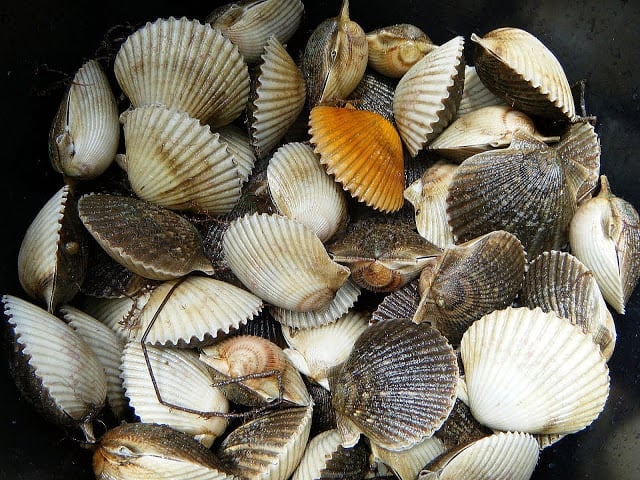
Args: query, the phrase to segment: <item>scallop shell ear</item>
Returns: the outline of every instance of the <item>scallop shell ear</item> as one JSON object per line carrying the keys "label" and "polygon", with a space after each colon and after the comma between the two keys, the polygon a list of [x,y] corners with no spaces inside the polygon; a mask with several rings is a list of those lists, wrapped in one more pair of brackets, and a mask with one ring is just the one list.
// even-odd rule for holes
{"label": "scallop shell ear", "polygon": [[236,119],[245,108],[249,93],[249,75],[248,68],[236,46],[208,24],[204,25],[197,20],[170,17],[166,19],[160,18],[153,23],[149,22],[129,36],[119,49],[114,62],[115,75],[120,86],[134,107],[160,103],[171,109],[180,110],[201,121],[217,126],[226,125]]}
{"label": "scallop shell ear", "polygon": [[463,90],[456,116],[459,117],[483,107],[498,105],[506,105],[505,101],[490,91],[481,81],[474,66],[465,65],[465,77]]}

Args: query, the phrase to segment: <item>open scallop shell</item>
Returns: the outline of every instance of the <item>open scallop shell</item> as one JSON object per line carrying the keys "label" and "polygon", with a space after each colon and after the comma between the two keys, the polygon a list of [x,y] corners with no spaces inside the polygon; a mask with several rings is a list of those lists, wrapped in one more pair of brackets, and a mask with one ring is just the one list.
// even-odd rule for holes
{"label": "open scallop shell", "polygon": [[115,58],[114,69],[118,83],[134,107],[160,103],[169,108],[184,111],[192,117],[219,126],[229,124],[238,117],[245,107],[249,93],[249,76],[248,67],[234,44],[215,29],[194,19],[168,17],[147,23],[129,36],[121,46]]}
{"label": "open scallop shell", "polygon": [[406,450],[395,452],[379,447],[375,443],[371,443],[371,450],[374,457],[392,469],[397,476],[402,480],[415,480],[423,467],[445,453],[446,451],[443,442],[434,436],[423,440],[414,446]]}
{"label": "open scallop shell", "polygon": [[474,417],[482,424],[497,430],[547,434],[573,433],[581,430],[593,422],[603,409],[609,393],[609,375],[606,361],[589,334],[585,334],[579,326],[573,324],[551,312],[544,312],[539,308],[532,310],[525,307],[515,308],[509,307],[484,316],[470,326],[464,335],[460,347],[464,369],[470,409]]}
{"label": "open scallop shell", "polygon": [[[220,389],[213,387],[214,381],[204,365],[199,360],[196,352],[188,350],[149,346],[146,347],[153,380],[141,345],[137,342],[130,342],[124,348],[121,364],[121,375],[126,394],[137,418],[142,422],[165,424],[191,435],[204,445],[210,447],[215,439],[223,433],[227,426],[227,419],[223,417],[229,411],[229,403]],[[159,401],[155,388],[157,388],[163,402],[173,405],[169,406]]]}
{"label": "open scallop shell", "polygon": [[85,194],[78,201],[79,216],[89,232],[102,248],[116,261],[143,277],[158,280],[166,280],[180,277],[196,270],[211,274],[213,269],[203,250],[202,239],[198,231],[189,221],[172,211],[143,200],[133,197],[105,194]]}
{"label": "open scallop shell", "polygon": [[414,157],[451,122],[456,113],[462,93],[464,81],[464,37],[457,36],[433,50],[416,63],[400,80],[395,91],[393,106],[394,116],[399,133],[411,156]]}
{"label": "open scallop shell", "polygon": [[237,202],[241,194],[242,177],[234,157],[218,134],[212,133],[209,127],[183,112],[168,109],[161,105],[147,105],[127,111],[123,116],[127,169],[127,173],[132,189],[139,198],[173,210],[188,210],[215,215],[228,213]]}
{"label": "open scallop shell", "polygon": [[338,184],[326,172],[320,163],[319,158],[308,144],[293,142],[281,146],[273,155],[269,162],[267,170],[267,179],[271,196],[280,213],[309,227],[315,232],[322,242],[329,240],[337,231],[346,225],[347,219],[347,202],[344,193]]}
{"label": "open scallop shell", "polygon": [[465,67],[465,77],[462,95],[456,116],[457,118],[480,108],[495,105],[506,105],[505,101],[490,91],[482,82],[476,71],[475,67],[467,65]]}
{"label": "open scallop shell", "polygon": [[393,124],[377,113],[349,108],[326,106],[317,106],[312,109],[309,120],[311,142],[314,146],[314,152],[320,154],[320,160],[330,174],[356,199],[377,210],[388,212],[399,210],[404,202],[402,194],[405,188],[404,171],[404,161],[401,139]]}
{"label": "open scallop shell", "polygon": [[406,450],[434,433],[447,418],[454,404],[458,377],[458,365],[451,346],[438,332],[426,324],[416,324],[408,320],[391,320],[370,325],[358,338],[348,359],[330,374],[329,380],[332,394],[332,403],[336,412],[338,429],[343,437],[343,446],[354,446],[362,433],[379,446],[392,451]]}
{"label": "open scallop shell", "polygon": [[225,233],[223,240],[224,255],[232,271],[249,290],[270,304],[291,310],[300,311],[318,310],[327,306],[334,298],[337,290],[343,285],[349,275],[349,269],[331,260],[319,238],[306,226],[281,215],[251,214],[234,220]]}

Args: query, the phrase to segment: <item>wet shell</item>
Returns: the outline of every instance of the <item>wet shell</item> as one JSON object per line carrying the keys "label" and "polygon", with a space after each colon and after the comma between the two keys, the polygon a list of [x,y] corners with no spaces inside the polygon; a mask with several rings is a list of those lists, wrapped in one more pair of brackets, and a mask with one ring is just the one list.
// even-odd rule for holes
{"label": "wet shell", "polygon": [[376,73],[371,70],[367,70],[363,76],[362,79],[348,98],[351,105],[356,109],[370,111],[377,113],[393,124],[394,123],[393,112],[393,99],[397,81]]}
{"label": "wet shell", "polygon": [[134,107],[160,103],[171,109],[180,110],[199,120],[218,126],[230,123],[238,117],[245,107],[249,93],[249,74],[247,66],[235,45],[218,31],[193,19],[168,17],[168,19],[158,18],[154,23],[149,22],[128,37],[121,46],[115,58],[114,67],[116,78],[120,86]]}
{"label": "wet shell", "polygon": [[443,161],[437,161],[427,168],[419,179],[410,184],[404,191],[404,198],[414,206],[416,228],[422,237],[440,248],[444,248],[455,243],[450,229],[446,212],[446,201],[450,184],[457,165]]}
{"label": "wet shell", "polygon": [[242,177],[234,157],[218,134],[212,133],[209,127],[183,112],[168,109],[160,105],[149,105],[127,111],[123,116],[127,169],[127,173],[132,189],[139,198],[173,210],[187,210],[216,215],[228,213],[238,201],[241,193]]}
{"label": "wet shell", "polygon": [[423,467],[446,452],[443,442],[434,436],[423,440],[414,446],[406,450],[395,452],[378,447],[375,443],[371,443],[371,450],[374,457],[393,469],[394,473],[402,480],[415,480]]}
{"label": "wet shell", "polygon": [[417,279],[404,286],[386,295],[372,314],[371,322],[376,322],[394,319],[413,318],[420,301],[420,295],[418,287],[418,281]]}
{"label": "wet shell", "polygon": [[410,24],[396,24],[369,32],[366,36],[368,44],[368,66],[387,77],[400,78],[416,63],[436,47],[425,33],[419,28]]}
{"label": "wet shell", "polygon": [[86,274],[88,250],[86,234],[77,216],[76,202],[69,186],[65,185],[52,196],[39,211],[26,231],[20,246],[17,263],[19,280],[22,287],[29,296],[37,301],[49,311],[53,312],[57,305],[71,300],[78,292]]}
{"label": "wet shell", "polygon": [[338,429],[343,439],[343,446],[348,447],[354,445],[362,433],[379,446],[392,451],[406,450],[434,433],[442,424],[449,414],[455,401],[458,370],[456,358],[451,347],[443,336],[426,324],[415,324],[408,320],[390,320],[373,324],[364,331],[355,343],[349,358],[331,374],[329,380],[332,393],[332,403],[336,412]]}
{"label": "wet shell", "polygon": [[[213,387],[214,381],[204,365],[198,359],[197,353],[187,350],[148,346],[146,348],[153,379],[146,361],[142,347],[139,342],[130,342],[124,348],[121,365],[121,375],[126,394],[137,418],[142,422],[165,424],[190,435],[207,447],[211,446],[214,440],[224,432],[227,426],[227,419],[223,417],[229,410],[228,401],[220,389]],[[163,403],[160,402],[156,393],[156,386]]]}
{"label": "wet shell", "polygon": [[79,199],[78,206],[80,218],[91,235],[112,258],[134,272],[146,278],[158,280],[166,280],[176,278],[197,270],[210,274],[214,272],[211,264],[204,254],[201,236],[197,230],[189,221],[172,211],[137,198],[105,194],[86,194]]}
{"label": "wet shell", "polygon": [[319,238],[306,226],[280,215],[252,214],[236,219],[225,232],[223,240],[224,255],[232,271],[250,291],[270,304],[291,310],[300,311],[318,310],[327,306],[334,298],[337,290],[343,285],[349,275],[348,269],[331,260]]}
{"label": "wet shell", "polygon": [[247,182],[254,168],[256,161],[255,153],[248,136],[247,132],[233,124],[229,124],[217,129],[215,133],[219,134],[222,141],[227,144],[227,147],[235,160],[243,183]]}
{"label": "wet shell", "polygon": [[480,108],[495,105],[506,105],[505,101],[491,92],[481,81],[476,71],[475,67],[466,65],[465,68],[465,77],[462,95],[456,116],[459,117]]}
{"label": "wet shell", "polygon": [[473,416],[482,424],[497,430],[547,434],[573,433],[581,430],[593,422],[603,409],[609,393],[609,375],[606,361],[589,334],[585,334],[581,328],[552,313],[536,309],[509,307],[484,316],[473,324],[464,334],[461,345],[469,405]]}
{"label": "wet shell", "polygon": [[401,139],[393,125],[381,115],[371,112],[353,109],[327,106],[318,106],[312,109],[309,121],[311,141],[314,147],[314,152],[320,155],[320,161],[350,195],[370,207],[383,212],[392,212],[400,209],[404,202],[402,194],[405,188],[404,173],[404,161]]}
{"label": "wet shell", "polygon": [[92,440],[92,420],[102,409],[105,403],[107,388],[105,371],[94,353],[84,340],[68,325],[36,305],[11,295],[3,295],[2,300],[4,318],[3,323],[8,344],[10,344],[8,361],[11,374],[24,399],[31,404],[46,421],[65,427],[80,427],[85,433],[88,441]]}
{"label": "wet shell", "polygon": [[604,298],[615,311],[621,314],[625,314],[625,306],[636,286],[640,275],[640,217],[634,207],[627,201],[614,195],[611,191],[607,177],[603,175],[601,179],[601,188],[597,196],[585,201],[579,208],[571,221],[569,232],[569,239],[572,253],[592,271]]}
{"label": "wet shell", "polygon": [[341,446],[341,438],[339,432],[335,429],[330,429],[315,436],[309,441],[299,465],[292,476],[292,480],[317,480],[338,478],[348,480],[361,480],[367,468],[367,450],[364,443],[360,442],[354,448],[345,448]]}
{"label": "wet shell", "polygon": [[458,36],[433,50],[414,65],[400,80],[395,91],[393,106],[394,117],[401,137],[411,156],[414,157],[450,123],[456,113],[462,93],[464,81],[464,37]]}
{"label": "wet shell", "polygon": [[504,99],[510,105],[526,113],[537,116],[572,120],[575,116],[575,107],[570,87],[564,71],[559,61],[541,41],[529,32],[517,28],[505,27],[490,31],[481,38],[472,33],[470,40],[476,44],[474,63],[478,75],[484,84],[495,94]]}
{"label": "wet shell", "polygon": [[144,480],[149,478],[171,480],[190,480],[196,478],[200,480],[232,480],[237,477],[225,472],[216,456],[207,448],[186,434],[168,426],[149,423],[125,423],[107,431],[99,440],[93,454],[93,470],[97,480]]}
{"label": "wet shell", "polygon": [[232,467],[241,478],[249,480],[287,480],[294,471],[303,455],[309,436],[313,407],[309,406],[283,409],[270,412],[242,425],[230,433],[221,444],[217,452],[219,458]]}
{"label": "wet shell", "polygon": [[120,137],[120,127],[118,119],[118,107],[108,79],[97,60],[89,60],[77,71],[61,103],[49,133],[49,149],[53,168],[65,176],[83,180],[92,179],[100,175],[110,166],[116,155]]}
{"label": "wet shell", "polygon": [[294,142],[283,145],[275,152],[270,160],[267,170],[267,178],[271,197],[281,214],[306,225],[312,229],[323,243],[328,240],[338,231],[347,224],[347,202],[344,193],[338,184],[326,172],[320,163],[319,158],[308,144]]}
{"label": "wet shell", "polygon": [[574,256],[566,252],[550,251],[540,255],[530,262],[526,276],[521,297],[523,306],[531,308],[539,307],[545,311],[553,311],[573,324],[579,325],[585,333],[591,333],[594,341],[599,345],[606,359],[610,358],[615,346],[616,330],[613,318],[609,311],[592,272]]}
{"label": "wet shell", "polygon": [[526,263],[525,252],[521,243],[516,236],[505,231],[494,231],[463,244],[447,247],[433,270],[425,270],[421,277],[421,301],[414,317],[415,322],[429,321],[454,345],[458,345],[465,330],[475,321],[487,313],[507,307],[513,302],[523,283]]}
{"label": "wet shell", "polygon": [[272,37],[280,43],[286,43],[293,35],[300,25],[304,12],[304,4],[299,0],[246,0],[227,4],[212,11],[205,20],[215,29],[221,31],[224,36],[230,40],[237,46],[245,61],[249,64],[254,63],[259,60],[265,46]]}
{"label": "wet shell", "polygon": [[301,72],[287,51],[273,36],[266,45],[260,66],[255,91],[255,98],[249,106],[249,129],[252,144],[258,157],[263,157],[276,147],[285,134],[297,119],[304,106],[306,98],[306,88],[304,79]]}
{"label": "wet shell", "polygon": [[296,405],[305,406],[310,404],[310,398],[305,385],[297,369],[278,346],[274,343],[261,337],[246,335],[229,337],[203,349],[200,354],[200,360],[213,369],[225,380],[237,379],[238,381],[222,387],[229,397],[238,403],[252,405],[284,401]]}
{"label": "wet shell", "polygon": [[282,332],[289,347],[283,351],[298,370],[308,378],[329,389],[328,373],[331,368],[337,366],[347,359],[356,340],[368,326],[370,314],[351,310],[331,324],[316,327],[300,329],[282,326]]}
{"label": "wet shell", "polygon": [[211,278],[199,276],[190,276],[183,280],[168,280],[153,290],[139,317],[140,332],[148,334],[145,340],[148,344],[163,345],[177,345],[181,347],[199,345],[210,341],[223,333],[228,333],[251,319],[261,311],[263,304],[261,299],[249,292],[226,282]]}

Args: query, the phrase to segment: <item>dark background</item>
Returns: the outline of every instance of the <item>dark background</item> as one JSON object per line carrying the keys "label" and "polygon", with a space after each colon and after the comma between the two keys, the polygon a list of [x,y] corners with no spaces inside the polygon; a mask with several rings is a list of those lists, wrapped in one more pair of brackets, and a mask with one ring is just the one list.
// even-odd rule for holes
{"label": "dark background", "polygon": [[[67,82],[85,60],[109,53],[109,38],[115,38],[127,28],[116,28],[107,36],[110,27],[131,25],[172,15],[204,19],[211,10],[224,2],[183,1],[171,2],[157,0],[144,7],[136,2],[91,2],[69,1],[47,2],[4,2],[0,10],[0,34],[2,93],[2,174],[2,250],[0,294],[8,293],[24,297],[17,280],[16,261],[22,236],[41,207],[62,184],[61,177],[51,169],[47,152],[47,134]],[[586,79],[586,105],[589,114],[596,115],[602,149],[601,170],[609,178],[613,192],[639,207],[640,139],[640,75],[638,41],[640,2],[591,0],[573,1],[428,1],[351,1],[351,15],[366,31],[395,23],[412,23],[423,29],[438,45],[459,34],[468,40],[472,32],[481,35],[500,26],[520,27],[534,34],[554,52],[564,67],[570,82]],[[640,479],[640,392],[638,372],[640,365],[640,292],[633,293],[626,316],[615,316],[619,341],[610,363],[611,392],[604,412],[592,426],[566,438],[543,452],[533,479]],[[83,450],[61,430],[44,422],[20,399],[4,363],[0,367],[0,479],[93,479],[90,453]],[[306,16],[298,37],[305,37],[323,19],[338,13],[340,0],[305,2]]]}

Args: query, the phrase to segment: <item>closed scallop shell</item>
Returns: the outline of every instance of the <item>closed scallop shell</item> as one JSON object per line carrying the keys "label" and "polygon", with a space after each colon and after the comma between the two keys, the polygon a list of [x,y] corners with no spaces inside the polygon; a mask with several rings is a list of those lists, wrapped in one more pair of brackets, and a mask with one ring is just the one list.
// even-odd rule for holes
{"label": "closed scallop shell", "polygon": [[402,194],[405,188],[404,171],[404,161],[401,139],[393,124],[377,113],[349,108],[326,106],[316,106],[311,111],[309,121],[311,142],[314,147],[314,152],[320,155],[320,162],[326,167],[327,173],[333,176],[351,196],[371,207],[382,212],[390,212],[399,210],[404,202]]}
{"label": "closed scallop shell", "polygon": [[226,125],[236,119],[244,109],[249,95],[249,74],[248,67],[234,44],[211,26],[194,19],[169,17],[156,19],[153,23],[148,22],[129,36],[121,46],[115,58],[114,69],[118,83],[134,107],[160,103],[171,109],[180,110],[201,121],[217,126]]}
{"label": "closed scallop shell", "polygon": [[322,309],[330,303],[349,275],[349,269],[331,260],[320,240],[309,227],[281,215],[257,214],[249,214],[234,220],[224,234],[223,247],[225,258],[233,272],[250,291],[272,305],[295,311],[309,311]]}
{"label": "closed scallop shell", "polygon": [[462,93],[464,81],[464,37],[457,36],[433,50],[416,63],[399,81],[395,91],[393,106],[394,117],[401,137],[411,156],[414,157],[450,123],[456,113]]}
{"label": "closed scallop shell", "polygon": [[306,225],[312,229],[322,242],[329,240],[337,231],[346,225],[347,219],[347,202],[344,193],[340,187],[327,173],[320,163],[319,158],[308,144],[295,142],[283,145],[274,153],[267,168],[267,178],[271,197],[281,214]]}
{"label": "closed scallop shell", "polygon": [[255,153],[250,141],[249,137],[246,131],[233,124],[229,124],[214,130],[220,135],[220,139],[227,144],[228,149],[234,158],[243,183],[247,182],[254,168],[256,161]]}
{"label": "closed scallop shell", "polygon": [[[191,350],[146,346],[149,365],[146,360],[144,350],[139,342],[130,342],[125,346],[121,361],[121,374],[126,395],[136,416],[141,422],[165,424],[192,436],[204,445],[210,447],[215,439],[225,431],[228,420],[223,416],[229,412],[229,403],[220,389],[213,387],[214,381],[204,365],[199,361],[197,353]],[[157,399],[156,388],[162,400]]]}
{"label": "closed scallop shell", "polygon": [[188,210],[216,215],[228,213],[237,202],[241,194],[242,178],[235,159],[219,135],[211,132],[210,128],[183,112],[168,109],[161,105],[147,105],[127,111],[123,116],[127,169],[127,173],[132,189],[139,198],[173,210]]}
{"label": "closed scallop shell", "polygon": [[540,40],[530,33],[519,28],[506,27],[493,30],[480,37],[472,33],[470,40],[476,44],[474,63],[478,75],[486,86],[494,93],[504,99],[515,108],[531,115],[559,119],[572,120],[575,116],[575,106],[570,86],[562,66],[556,57]]}
{"label": "closed scallop shell", "polygon": [[482,424],[496,430],[528,432],[534,434],[566,434],[580,431],[592,423],[604,408],[609,392],[609,375],[606,360],[589,334],[585,334],[580,327],[553,313],[536,309],[508,307],[484,316],[472,324],[463,336],[460,348],[464,367],[469,406],[474,417]]}
{"label": "closed scallop shell", "polygon": [[408,449],[434,433],[442,424],[449,414],[455,401],[458,376],[458,365],[451,346],[442,335],[426,324],[416,324],[407,319],[374,323],[366,329],[356,341],[349,357],[341,366],[333,370],[329,378],[333,405],[336,412],[337,426],[343,439],[343,446],[354,446],[362,433],[380,447],[393,451]]}
{"label": "closed scallop shell", "polygon": [[465,65],[465,77],[463,90],[456,116],[457,118],[480,108],[496,105],[506,105],[506,102],[488,89],[482,82],[474,66]]}
{"label": "closed scallop shell", "polygon": [[168,209],[134,197],[105,194],[85,194],[78,200],[79,217],[89,232],[102,248],[115,260],[134,272],[146,278],[157,280],[166,280],[180,277],[197,270],[209,274],[213,273],[213,269],[203,250],[202,239],[198,231],[187,219]]}
{"label": "closed scallop shell", "polygon": [[400,451],[392,451],[379,447],[375,443],[371,443],[371,450],[374,457],[392,469],[396,476],[403,480],[415,480],[423,467],[445,453],[446,449],[442,441],[434,436],[423,440],[414,446],[406,450]]}
{"label": "closed scallop shell", "polygon": [[49,134],[49,149],[53,168],[67,177],[85,180],[96,178],[108,168],[115,158],[120,138],[120,127],[118,119],[118,107],[108,79],[100,64],[96,60],[92,59],[83,64],[76,73],[60,105]]}

